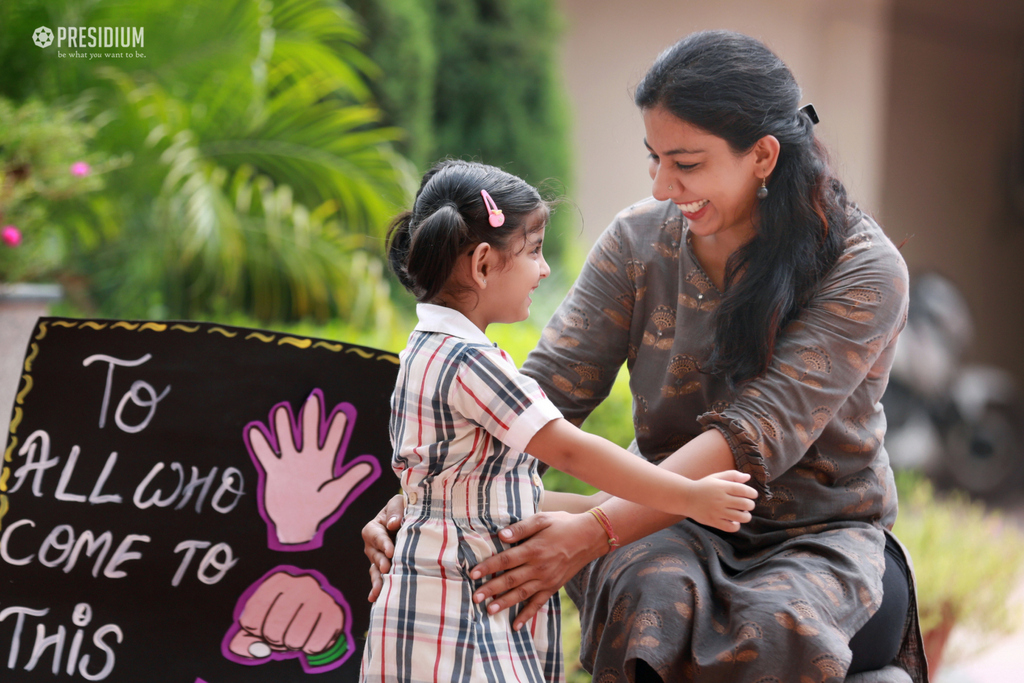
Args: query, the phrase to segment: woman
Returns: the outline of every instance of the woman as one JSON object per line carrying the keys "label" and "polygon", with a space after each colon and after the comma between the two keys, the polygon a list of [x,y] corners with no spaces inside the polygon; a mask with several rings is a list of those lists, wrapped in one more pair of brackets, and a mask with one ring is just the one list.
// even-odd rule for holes
{"label": "woman", "polygon": [[[515,623],[524,623],[563,583],[581,611],[583,662],[596,681],[843,681],[850,674],[881,669],[870,680],[924,682],[927,677],[906,555],[888,531],[895,519],[897,498],[883,442],[885,420],[880,406],[898,333],[906,322],[907,274],[903,260],[875,222],[850,203],[813,133],[814,110],[798,109],[800,91],[787,67],[760,42],[745,36],[721,31],[692,34],[659,56],[634,96],[644,118],[654,196],[623,211],[597,242],[582,273],[522,370],[537,380],[565,417],[580,423],[606,395],[622,362],[629,367],[636,435],[632,450],[690,478],[733,468],[749,474],[760,494],[752,521],[735,534],[725,534],[613,498],[600,506],[623,547],[609,551],[609,533],[589,514],[542,513],[512,526],[502,540],[524,542],[479,564],[473,574],[483,582],[474,597],[496,611],[527,600]],[[386,531],[399,503],[395,502],[363,530],[376,591],[391,548]]]}

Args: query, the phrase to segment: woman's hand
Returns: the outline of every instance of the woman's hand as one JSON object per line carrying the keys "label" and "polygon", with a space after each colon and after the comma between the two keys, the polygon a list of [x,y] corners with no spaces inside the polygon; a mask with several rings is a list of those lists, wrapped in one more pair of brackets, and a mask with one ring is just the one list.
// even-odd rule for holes
{"label": "woman's hand", "polygon": [[404,513],[404,498],[401,494],[392,497],[376,517],[363,528],[364,552],[371,563],[369,571],[371,580],[371,589],[367,599],[373,603],[377,598],[382,587],[382,574],[389,571],[394,553],[394,536],[401,525]]}
{"label": "woman's hand", "polygon": [[560,512],[540,512],[501,531],[500,537],[505,543],[523,542],[516,546],[488,558],[477,565],[471,572],[471,578],[476,579],[502,572],[501,576],[493,577],[474,593],[474,601],[480,603],[489,598],[494,598],[487,610],[493,614],[524,601],[529,600],[513,623],[513,629],[520,630],[566,582],[591,561],[607,552],[609,548],[604,530],[592,515]]}

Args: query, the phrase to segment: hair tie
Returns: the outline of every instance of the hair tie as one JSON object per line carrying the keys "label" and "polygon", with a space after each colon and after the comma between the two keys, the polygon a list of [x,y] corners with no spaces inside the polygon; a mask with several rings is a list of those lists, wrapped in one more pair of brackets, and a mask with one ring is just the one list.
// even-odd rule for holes
{"label": "hair tie", "polygon": [[799,112],[805,114],[811,120],[812,124],[819,124],[819,118],[814,107],[810,102],[799,109]]}
{"label": "hair tie", "polygon": [[488,213],[488,221],[491,227],[497,228],[503,226],[505,219],[502,210],[498,209],[495,202],[488,192],[485,189],[480,191]]}

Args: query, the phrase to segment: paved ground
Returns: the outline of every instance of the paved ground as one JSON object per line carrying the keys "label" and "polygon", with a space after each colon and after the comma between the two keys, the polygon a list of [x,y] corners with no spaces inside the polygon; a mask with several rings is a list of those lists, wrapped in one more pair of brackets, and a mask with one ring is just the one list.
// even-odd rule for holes
{"label": "paved ground", "polygon": [[[933,679],[933,683],[1010,683],[1024,681],[1024,627],[1009,637],[992,644],[980,654],[965,660],[944,666]],[[1024,583],[1017,590],[1017,600],[1024,599]]]}

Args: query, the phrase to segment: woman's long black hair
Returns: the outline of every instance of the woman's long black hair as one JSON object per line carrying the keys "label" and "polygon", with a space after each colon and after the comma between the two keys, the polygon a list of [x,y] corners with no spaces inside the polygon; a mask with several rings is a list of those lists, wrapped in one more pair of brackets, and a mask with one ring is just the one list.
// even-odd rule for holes
{"label": "woman's long black hair", "polygon": [[811,117],[799,109],[801,91],[787,66],[761,42],[744,35],[726,31],[708,31],[689,35],[661,54],[635,90],[635,104],[642,109],[662,107],[680,119],[726,140],[735,153],[748,152],[760,138],[772,134],[782,146],[776,165],[767,182],[768,196],[757,202],[755,221],[756,236],[729,258],[726,266],[724,295],[715,315],[715,333],[712,351],[704,363],[704,370],[725,376],[734,385],[754,378],[767,371],[780,330],[801,312],[824,275],[836,264],[850,227],[850,207],[844,187],[830,169],[824,148],[814,135]]}

